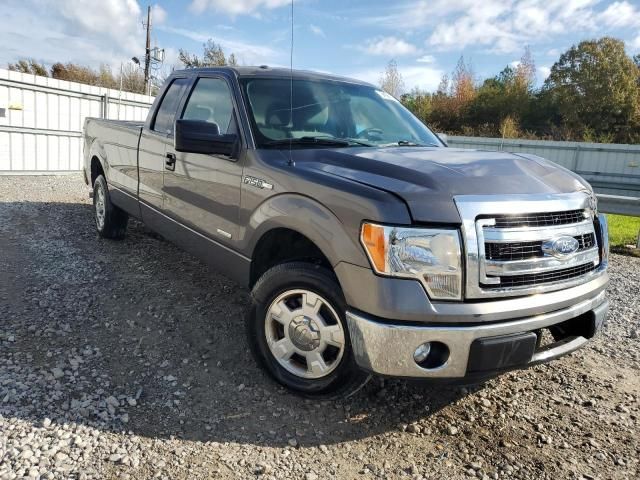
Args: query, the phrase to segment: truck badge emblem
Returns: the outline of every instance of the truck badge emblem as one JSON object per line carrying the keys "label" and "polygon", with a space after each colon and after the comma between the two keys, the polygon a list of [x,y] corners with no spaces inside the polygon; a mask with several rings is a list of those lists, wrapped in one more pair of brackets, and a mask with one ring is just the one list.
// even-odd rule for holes
{"label": "truck badge emblem", "polygon": [[243,183],[249,185],[262,189],[266,189],[270,190],[273,189],[273,185],[259,178],[250,176],[244,176]]}
{"label": "truck badge emblem", "polygon": [[570,236],[561,236],[544,242],[542,248],[545,253],[557,257],[562,257],[570,255],[576,252],[579,248],[579,244],[578,240]]}

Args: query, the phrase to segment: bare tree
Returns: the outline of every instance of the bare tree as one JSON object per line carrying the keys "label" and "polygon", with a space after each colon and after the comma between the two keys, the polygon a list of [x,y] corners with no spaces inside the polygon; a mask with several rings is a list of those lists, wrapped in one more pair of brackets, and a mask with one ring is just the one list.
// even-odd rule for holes
{"label": "bare tree", "polygon": [[536,76],[536,66],[529,46],[525,46],[525,51],[516,68],[515,73],[516,86],[521,90],[530,91],[535,84]]}
{"label": "bare tree", "polygon": [[227,59],[221,46],[213,41],[211,38],[203,46],[203,54],[202,58],[188,52],[182,49],[179,52],[179,60],[183,63],[186,68],[192,68],[218,66],[237,65],[236,57],[233,53],[229,55],[229,58]]}
{"label": "bare tree", "polygon": [[474,72],[471,64],[465,62],[464,57],[461,56],[453,73],[451,85],[451,96],[455,99],[458,106],[466,105],[472,100],[476,93]]}
{"label": "bare tree", "polygon": [[118,77],[118,83],[122,82],[122,90],[138,93],[145,93],[144,83],[145,85],[143,70],[129,63],[123,65],[121,75],[121,79]]}
{"label": "bare tree", "polygon": [[398,70],[396,60],[391,60],[388,64],[379,82],[382,89],[399,100],[404,91],[405,85],[402,76]]}

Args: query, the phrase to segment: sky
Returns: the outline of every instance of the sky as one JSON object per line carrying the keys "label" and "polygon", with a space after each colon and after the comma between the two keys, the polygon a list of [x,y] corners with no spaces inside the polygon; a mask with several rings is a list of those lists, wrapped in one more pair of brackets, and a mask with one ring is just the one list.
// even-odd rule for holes
{"label": "sky", "polygon": [[[478,81],[496,74],[507,65],[515,65],[529,45],[537,67],[537,83],[541,84],[562,52],[582,40],[608,35],[624,40],[629,54],[640,53],[640,0],[358,0],[293,0],[293,67],[328,72],[378,83],[386,64],[394,58],[403,77],[407,91],[415,87],[434,91],[444,73],[451,73],[461,55],[471,63]],[[148,3],[133,0],[3,0],[0,35],[0,66],[28,56],[47,64],[69,61],[94,67],[108,63],[115,71],[133,56],[144,58],[144,20]],[[234,52],[242,65],[289,66],[291,50],[291,0],[156,0],[153,7],[153,44],[165,49],[164,73],[179,65],[178,54],[180,48],[201,55],[202,44],[210,38],[219,43],[227,54]]]}

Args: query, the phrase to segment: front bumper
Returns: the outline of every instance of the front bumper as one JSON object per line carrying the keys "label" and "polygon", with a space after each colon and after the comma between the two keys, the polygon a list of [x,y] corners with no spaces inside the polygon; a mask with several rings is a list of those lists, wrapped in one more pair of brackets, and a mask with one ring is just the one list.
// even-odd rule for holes
{"label": "front bumper", "polygon": [[[601,328],[608,310],[608,301],[603,290],[595,295],[579,301],[568,307],[538,315],[493,323],[458,324],[438,324],[394,323],[378,320],[368,315],[351,311],[347,311],[347,320],[353,349],[356,361],[360,367],[374,373],[386,376],[419,378],[472,380],[489,377],[508,369],[525,367],[557,358],[582,346]],[[581,334],[571,335],[546,347],[534,348],[527,352],[526,338],[532,339],[527,333],[559,325],[572,319],[578,319],[578,323],[589,323],[592,327],[581,330]],[[416,349],[425,342],[440,342],[448,347],[448,356],[445,363],[434,368],[425,368],[417,364],[413,357]],[[520,339],[518,346],[508,347],[514,338]],[[499,344],[498,351],[490,345]]]}

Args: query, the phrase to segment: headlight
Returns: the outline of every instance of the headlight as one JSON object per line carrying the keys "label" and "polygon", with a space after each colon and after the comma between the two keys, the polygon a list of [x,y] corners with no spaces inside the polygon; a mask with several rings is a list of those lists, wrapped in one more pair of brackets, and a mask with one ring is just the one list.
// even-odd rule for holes
{"label": "headlight", "polygon": [[397,227],[364,223],[361,232],[361,240],[374,270],[379,274],[393,277],[414,278],[422,281],[431,299],[460,300],[462,296],[462,275],[460,237],[457,229]]}

